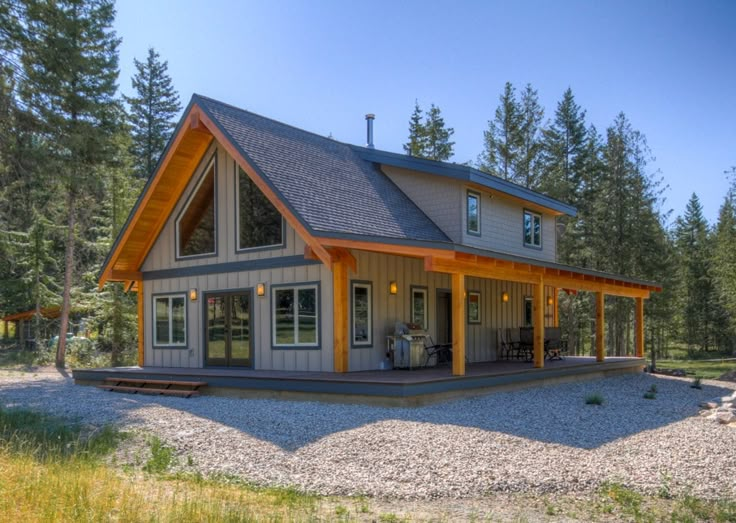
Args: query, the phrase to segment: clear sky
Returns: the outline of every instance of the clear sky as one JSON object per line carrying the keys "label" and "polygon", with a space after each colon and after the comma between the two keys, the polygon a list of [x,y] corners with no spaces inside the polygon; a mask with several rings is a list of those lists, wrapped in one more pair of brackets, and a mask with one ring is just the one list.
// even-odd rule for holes
{"label": "clear sky", "polygon": [[708,219],[714,221],[728,186],[724,171],[736,164],[736,1],[563,1],[441,1],[261,0],[118,0],[116,29],[121,39],[121,90],[129,94],[134,58],[143,59],[151,45],[169,62],[169,71],[185,106],[194,91],[272,118],[349,143],[365,144],[364,113],[375,112],[375,145],[380,149],[401,152],[415,98],[424,108],[434,103],[440,107],[447,124],[455,129],[455,162],[475,161],[482,148],[482,137],[506,80],[520,88],[529,82],[537,89],[549,119],[565,89],[571,86],[579,104],[587,111],[587,120],[604,132],[619,111],[625,111],[634,127],[645,134],[655,159],[648,167],[661,175],[668,186],[664,208],[680,214],[693,190],[700,196]]}

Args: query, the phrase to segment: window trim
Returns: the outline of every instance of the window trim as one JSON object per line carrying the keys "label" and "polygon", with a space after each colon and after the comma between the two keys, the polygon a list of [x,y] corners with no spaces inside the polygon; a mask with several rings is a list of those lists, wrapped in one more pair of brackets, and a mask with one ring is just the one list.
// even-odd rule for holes
{"label": "window trim", "polygon": [[[187,349],[189,338],[188,329],[189,323],[188,319],[189,309],[187,301],[187,294],[184,292],[176,292],[174,293],[156,293],[152,294],[152,307],[151,311],[152,327],[152,347],[155,349]],[[169,308],[168,327],[169,333],[168,343],[161,344],[157,343],[156,301],[162,298],[168,298]],[[172,343],[173,334],[173,330],[171,310],[171,300],[174,298],[182,298],[184,301],[184,343]]]}
{"label": "window trim", "polygon": [[[321,283],[317,281],[301,282],[278,284],[272,284],[270,297],[271,345],[272,350],[320,350],[322,337],[321,332],[322,325],[321,300]],[[276,344],[276,333],[275,294],[277,290],[291,289],[295,292],[306,288],[311,288],[315,289],[316,308],[316,342],[303,344],[298,343],[290,344]],[[295,340],[298,330],[298,322],[295,321],[294,325],[295,333]],[[298,296],[294,301],[297,302]]]}
{"label": "window trim", "polygon": [[[466,304],[466,315],[468,324],[482,324],[482,295],[480,291],[472,290],[467,291]],[[470,312],[470,296],[478,296],[478,319],[471,319]]]}
{"label": "window trim", "polygon": [[[200,165],[205,165],[194,188],[188,195],[184,204],[178,213],[175,222],[174,247],[175,261],[214,257],[218,257],[218,232],[219,228],[218,219],[218,173],[217,150],[215,150],[206,162],[207,155],[204,156]],[[179,230],[179,222],[191,203],[192,199],[196,194],[204,181],[211,167],[214,169],[214,203],[214,252],[190,255],[180,255]]]}
{"label": "window trim", "polygon": [[[523,306],[522,314],[524,322],[524,327],[533,327],[534,318],[533,301],[533,296],[524,295],[522,302]],[[531,307],[530,312],[530,320],[527,324],[526,319],[526,313],[527,303]]]}
{"label": "window trim", "polygon": [[[371,348],[373,345],[373,322],[374,318],[373,311],[373,286],[372,281],[362,280],[351,280],[350,291],[350,324],[351,348]],[[368,341],[356,341],[355,338],[355,289],[360,287],[368,289]]]}
{"label": "window trim", "polygon": [[[470,235],[477,236],[482,236],[481,227],[481,195],[479,192],[468,189],[466,192],[466,233]],[[470,210],[469,201],[471,197],[476,198],[477,204],[477,230],[471,230],[470,225]]]}
{"label": "window trim", "polygon": [[282,214],[279,212],[281,220],[281,242],[277,244],[243,248],[240,247],[240,172],[242,171],[247,176],[247,174],[238,164],[234,159],[235,181],[234,198],[235,202],[235,253],[237,254],[270,250],[284,249],[287,245],[286,232],[286,222]]}
{"label": "window trim", "polygon": [[413,323],[414,317],[414,292],[416,291],[420,292],[424,294],[424,299],[425,303],[424,310],[424,323],[422,326],[422,330],[428,330],[429,322],[429,294],[427,286],[411,285],[410,288],[410,318]]}
{"label": "window trim", "polygon": [[[543,248],[543,218],[542,214],[532,210],[524,208],[522,216],[522,235],[523,243],[524,247],[533,249],[542,250]],[[526,239],[525,230],[525,220],[527,215],[531,216],[533,221],[535,217],[539,219],[539,244],[527,243]],[[532,243],[534,238],[534,225],[532,221]]]}

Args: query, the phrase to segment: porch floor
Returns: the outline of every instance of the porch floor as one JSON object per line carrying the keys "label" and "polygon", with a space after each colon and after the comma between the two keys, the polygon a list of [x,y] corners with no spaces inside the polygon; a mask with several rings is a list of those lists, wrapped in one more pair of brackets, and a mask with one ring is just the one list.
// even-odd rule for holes
{"label": "porch floor", "polygon": [[613,373],[641,371],[646,362],[642,358],[624,357],[611,357],[600,363],[591,357],[567,357],[563,360],[545,362],[544,368],[534,369],[531,363],[518,361],[505,361],[474,363],[466,365],[466,376],[453,376],[448,366],[410,370],[381,370],[344,373],[326,372],[282,371],[224,368],[125,367],[72,370],[77,384],[97,384],[109,377],[131,377],[151,379],[169,379],[205,381],[209,384],[202,392],[231,394],[240,390],[242,396],[254,395],[259,396],[294,397],[301,399],[359,401],[363,398],[386,399],[388,404],[404,405],[417,404],[470,394],[488,392],[498,388],[530,386],[571,379],[594,379]]}

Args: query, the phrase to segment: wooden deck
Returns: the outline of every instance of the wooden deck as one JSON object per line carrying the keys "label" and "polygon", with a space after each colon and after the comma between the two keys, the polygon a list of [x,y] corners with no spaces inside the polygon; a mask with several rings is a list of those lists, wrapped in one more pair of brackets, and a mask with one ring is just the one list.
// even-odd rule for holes
{"label": "wooden deck", "polygon": [[504,361],[468,364],[465,376],[452,376],[449,366],[412,370],[368,371],[348,373],[281,371],[223,368],[203,368],[127,367],[91,369],[75,369],[72,374],[77,384],[98,385],[107,378],[120,377],[190,381],[204,381],[208,383],[206,394],[217,394],[358,402],[370,402],[397,405],[413,405],[514,387],[530,386],[577,379],[592,379],[623,372],[640,372],[646,363],[640,358],[608,358],[602,363],[591,357],[568,357],[560,361],[546,361],[543,369],[533,368],[530,362]]}

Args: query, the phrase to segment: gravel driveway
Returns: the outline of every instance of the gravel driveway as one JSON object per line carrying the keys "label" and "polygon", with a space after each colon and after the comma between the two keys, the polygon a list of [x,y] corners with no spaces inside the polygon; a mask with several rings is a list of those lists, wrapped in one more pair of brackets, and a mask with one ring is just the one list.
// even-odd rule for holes
{"label": "gravel driveway", "polygon": [[[233,474],[263,485],[289,485],[324,494],[413,498],[476,497],[488,492],[583,492],[595,489],[604,481],[614,481],[655,494],[665,483],[673,494],[689,493],[710,498],[736,498],[736,428],[699,417],[699,402],[731,393],[736,384],[708,381],[700,391],[689,387],[691,381],[640,374],[497,393],[418,408],[386,408],[357,405],[255,399],[250,400],[208,396],[189,399],[117,394],[79,385],[55,373],[28,373],[0,371],[0,406],[32,408],[94,424],[115,423],[124,430],[139,429],[155,434],[175,448],[182,459],[205,473]],[[599,393],[606,399],[602,406],[585,405],[584,398],[590,393]],[[653,401],[641,397],[654,383],[659,391]]]}

